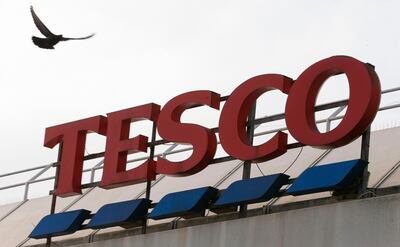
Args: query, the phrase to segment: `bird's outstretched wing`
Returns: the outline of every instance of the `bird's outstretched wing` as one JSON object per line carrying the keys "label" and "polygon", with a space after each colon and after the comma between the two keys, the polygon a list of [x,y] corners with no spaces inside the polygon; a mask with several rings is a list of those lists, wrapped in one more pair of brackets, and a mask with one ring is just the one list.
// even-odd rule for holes
{"label": "bird's outstretched wing", "polygon": [[43,23],[39,18],[34,11],[32,6],[31,5],[30,9],[32,16],[33,19],[36,26],[43,35],[47,37],[51,37],[55,36]]}
{"label": "bird's outstretched wing", "polygon": [[64,41],[69,40],[81,40],[88,39],[94,36],[96,34],[94,33],[92,34],[84,37],[76,38],[69,38],[65,37],[65,39],[63,36],[63,39]]}

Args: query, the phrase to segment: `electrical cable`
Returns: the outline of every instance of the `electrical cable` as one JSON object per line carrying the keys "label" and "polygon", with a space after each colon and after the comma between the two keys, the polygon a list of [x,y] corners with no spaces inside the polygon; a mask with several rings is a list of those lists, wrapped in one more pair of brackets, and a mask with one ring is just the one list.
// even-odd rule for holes
{"label": "electrical cable", "polygon": [[291,164],[282,172],[284,174],[293,166],[298,159],[303,150],[303,146],[302,146],[298,154]]}
{"label": "electrical cable", "polygon": [[[302,146],[298,154],[291,164],[282,172],[284,173],[291,168],[298,159],[303,150],[304,147]],[[263,176],[265,176],[265,175],[259,166],[258,163],[255,163],[258,169]]]}
{"label": "electrical cable", "polygon": [[263,176],[265,176],[258,164],[259,163],[255,163],[258,169]]}

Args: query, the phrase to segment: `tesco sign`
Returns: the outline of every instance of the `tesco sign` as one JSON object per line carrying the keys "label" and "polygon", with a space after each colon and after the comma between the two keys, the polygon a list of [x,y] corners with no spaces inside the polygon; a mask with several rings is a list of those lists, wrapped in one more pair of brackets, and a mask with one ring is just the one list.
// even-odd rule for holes
{"label": "tesco sign", "polygon": [[[56,192],[58,196],[64,197],[81,193],[81,183],[86,137],[88,132],[94,132],[106,136],[103,174],[99,186],[107,189],[156,179],[156,174],[164,174],[176,176],[185,176],[197,173],[205,168],[214,157],[217,146],[216,135],[209,129],[193,123],[181,123],[180,118],[184,111],[193,106],[205,105],[217,110],[220,106],[220,95],[212,91],[201,90],[188,92],[177,96],[166,103],[163,108],[154,103],[146,104],[114,112],[108,113],[107,117],[97,116],[46,128],[44,146],[51,148],[63,142]],[[270,139],[261,145],[253,146],[248,141],[246,131],[247,116],[258,97],[269,90],[278,90],[288,95],[285,110],[285,119],[288,130],[295,139],[303,144],[321,148],[333,148],[348,144],[362,134],[372,122],[377,112],[380,101],[380,82],[373,66],[348,56],[334,56],[317,62],[308,68],[295,80],[280,74],[262,74],[249,79],[237,87],[228,98],[221,111],[219,122],[219,139],[224,150],[231,156],[241,160],[264,161],[272,159],[285,153],[287,149],[287,134],[279,131]],[[148,145],[148,137],[141,135],[129,139],[130,122],[148,120],[156,123],[158,133],[165,141],[189,144],[193,146],[193,152],[188,159],[178,162],[173,162],[160,156],[156,160],[148,159],[136,168],[126,170],[127,153],[146,152]],[[316,127],[314,109],[318,92],[325,80],[332,76],[343,73],[347,76],[350,94],[346,113],[343,119],[335,129],[321,134]]]}

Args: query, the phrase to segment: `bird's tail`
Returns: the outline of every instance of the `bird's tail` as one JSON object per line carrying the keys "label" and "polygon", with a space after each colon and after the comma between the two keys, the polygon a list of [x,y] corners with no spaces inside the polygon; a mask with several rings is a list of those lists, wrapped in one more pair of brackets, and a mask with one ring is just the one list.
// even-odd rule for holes
{"label": "bird's tail", "polygon": [[63,38],[63,41],[70,40],[81,40],[88,39],[94,36],[96,34],[94,33],[92,34],[84,37],[76,38]]}
{"label": "bird's tail", "polygon": [[48,49],[54,49],[53,45],[49,43],[48,39],[39,38],[34,36],[32,36],[32,40],[34,44],[41,48]]}

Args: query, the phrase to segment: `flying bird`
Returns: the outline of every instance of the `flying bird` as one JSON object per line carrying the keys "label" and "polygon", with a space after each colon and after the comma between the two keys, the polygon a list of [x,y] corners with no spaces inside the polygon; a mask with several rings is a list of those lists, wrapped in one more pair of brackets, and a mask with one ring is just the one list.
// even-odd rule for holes
{"label": "flying bird", "polygon": [[94,36],[94,33],[85,37],[77,38],[71,38],[63,37],[63,35],[56,35],[51,32],[43,23],[39,18],[34,11],[32,6],[31,5],[30,9],[34,23],[39,30],[46,38],[41,38],[33,36],[32,35],[32,40],[35,45],[41,48],[48,49],[54,49],[54,46],[61,41],[76,40],[81,40],[88,39]]}

